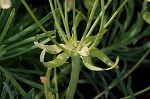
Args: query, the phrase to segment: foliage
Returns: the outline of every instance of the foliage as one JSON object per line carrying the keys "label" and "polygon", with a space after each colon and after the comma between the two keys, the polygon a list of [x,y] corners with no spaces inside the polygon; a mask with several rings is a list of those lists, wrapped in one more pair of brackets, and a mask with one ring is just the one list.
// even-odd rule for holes
{"label": "foliage", "polygon": [[[0,78],[1,94],[0,99],[4,99],[8,98],[13,99],[23,98],[30,99],[40,99],[46,97],[47,99],[52,98],[61,99],[65,98],[72,99],[70,98],[92,99],[90,98],[99,99],[108,98],[115,99],[123,97],[122,99],[127,99],[131,98],[134,99],[139,95],[149,90],[150,86],[146,86],[148,87],[137,91],[131,90],[134,85],[132,81],[132,77],[131,73],[144,64],[143,66],[150,64],[150,60],[148,56],[150,51],[150,42],[145,40],[150,36],[150,32],[149,17],[149,5],[147,1],[120,0],[122,1],[114,0],[107,0],[107,2],[103,0],[76,0],[72,0],[73,7],[68,10],[68,0],[65,0],[63,5],[57,0],[53,2],[50,0],[50,5],[51,11],[47,6],[47,14],[39,15],[38,11],[42,9],[32,8],[32,5],[27,4],[22,0],[11,0],[11,8],[7,9],[0,9]],[[42,84],[39,79],[39,77],[45,75],[46,79]],[[118,57],[116,62],[110,61],[115,59],[117,55],[120,59],[118,64]],[[112,89],[117,90],[121,95],[116,94]],[[43,50],[40,56],[40,51],[37,47],[43,49]],[[85,90],[90,91],[90,94],[85,94]],[[23,3],[28,11],[27,13],[22,4]],[[85,66],[90,69],[96,71],[90,71],[83,66]],[[110,71],[104,71],[106,68],[110,68]],[[70,50],[69,44],[73,45]],[[50,54],[45,54],[48,50]],[[115,68],[119,65],[119,69]],[[98,66],[96,68],[92,66]],[[146,68],[145,66],[140,68]],[[81,86],[87,86],[85,88]],[[35,46],[34,41],[36,41]],[[81,57],[83,61],[79,58]],[[77,82],[78,86],[76,87]]]}

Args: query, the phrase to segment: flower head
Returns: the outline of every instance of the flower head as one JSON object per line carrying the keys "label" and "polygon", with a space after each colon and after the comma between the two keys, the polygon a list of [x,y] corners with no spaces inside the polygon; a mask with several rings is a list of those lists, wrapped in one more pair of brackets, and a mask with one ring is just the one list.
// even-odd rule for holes
{"label": "flower head", "polygon": [[[56,0],[61,17],[62,20],[64,25],[65,31],[62,29],[61,25],[58,20],[56,16],[57,16],[54,10],[54,6],[53,5],[52,0],[49,0],[53,16],[55,21],[56,27],[63,43],[61,44],[59,44],[54,40],[50,38],[54,44],[55,45],[44,45],[37,42],[34,42],[35,46],[36,46],[42,49],[41,55],[40,56],[40,60],[46,67],[51,68],[58,67],[62,65],[66,62],[68,58],[74,55],[78,55],[82,59],[83,63],[87,68],[91,70],[98,71],[109,70],[114,68],[118,68],[119,66],[117,65],[119,61],[119,57],[117,55],[116,61],[115,63],[108,58],[102,51],[97,48],[96,47],[96,46],[99,42],[107,30],[106,28],[107,26],[104,27],[105,23],[104,19],[105,17],[104,2],[102,2],[102,18],[100,12],[99,16],[91,27],[90,29],[90,26],[92,22],[92,20],[91,20],[94,16],[95,11],[98,4],[99,0],[95,0],[89,19],[90,19],[88,22],[82,37],[81,40],[78,40],[77,37],[77,30],[76,30],[78,25],[83,18],[81,12],[80,12],[76,14],[75,9],[75,0],[73,0],[72,4],[73,16],[73,24],[72,29],[68,29],[70,28],[68,24],[68,16],[67,14],[68,10],[67,11],[68,5],[69,4],[65,3],[65,11],[64,13],[63,13],[59,0]],[[96,57],[97,58],[109,66],[106,68],[102,68],[95,66],[92,62],[92,57]],[[44,61],[45,53],[47,52],[51,54],[58,54],[58,56],[53,60],[46,62]],[[91,35],[94,28],[96,23],[97,25],[98,19],[99,21],[101,16],[101,23],[99,31],[96,35]]]}
{"label": "flower head", "polygon": [[[40,56],[40,60],[44,65],[45,66],[49,68],[51,68],[58,67],[64,64],[71,55],[72,51],[76,52],[81,58],[83,60],[83,64],[89,69],[91,70],[98,71],[109,70],[114,68],[118,68],[119,57],[118,56],[115,63],[110,60],[102,51],[94,47],[95,48],[90,49],[86,46],[83,46],[80,50],[69,48],[69,46],[64,44],[59,44],[61,45],[69,51],[69,53],[63,52],[62,51],[60,48],[55,45],[44,45],[37,42],[34,42],[35,45],[40,48],[44,50],[42,51]],[[99,59],[109,66],[108,68],[102,68],[94,66],[91,59],[93,57],[95,57]],[[44,62],[45,53],[47,52],[51,54],[58,54],[58,56],[53,60],[46,62]],[[63,53],[60,53],[61,52]]]}
{"label": "flower head", "polygon": [[11,7],[11,1],[9,0],[0,0],[0,8],[5,9],[7,9]]}

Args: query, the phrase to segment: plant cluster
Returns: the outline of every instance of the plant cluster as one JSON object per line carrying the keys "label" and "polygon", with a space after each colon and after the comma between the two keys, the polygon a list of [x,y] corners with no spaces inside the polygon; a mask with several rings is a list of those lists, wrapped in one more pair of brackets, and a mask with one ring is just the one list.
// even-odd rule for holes
{"label": "plant cluster", "polygon": [[[150,36],[150,22],[149,5],[148,1],[138,1],[137,5],[133,0],[90,0],[66,0],[62,1],[56,0],[47,0],[49,7],[45,8],[48,14],[44,15],[38,15],[38,7],[34,8],[24,0],[0,0],[0,67],[0,76],[1,94],[0,98],[4,99],[8,98],[13,99],[23,98],[30,99],[44,99],[42,98],[51,99],[74,99],[78,98],[83,99],[102,99],[106,98],[119,99],[117,98],[126,99],[130,99],[128,98],[136,99],[137,96],[149,90],[150,86],[147,87],[137,92],[131,89],[133,85],[131,73],[135,71],[142,64],[150,64],[150,59],[147,57],[150,52],[150,42],[146,41],[142,43],[139,41],[143,41]],[[119,90],[120,96],[110,89],[112,89]],[[86,89],[81,89],[77,86],[86,86]],[[90,90],[90,94],[86,94],[85,90]],[[42,49],[41,55],[40,53],[40,49]],[[21,11],[25,11],[24,12],[20,14]],[[89,85],[93,87],[90,89]]]}

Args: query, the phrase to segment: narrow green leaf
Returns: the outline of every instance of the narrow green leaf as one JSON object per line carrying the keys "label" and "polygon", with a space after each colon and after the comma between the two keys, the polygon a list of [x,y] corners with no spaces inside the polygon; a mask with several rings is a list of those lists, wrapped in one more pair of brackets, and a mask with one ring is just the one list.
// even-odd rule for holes
{"label": "narrow green leaf", "polygon": [[76,29],[78,25],[81,21],[83,18],[82,17],[82,13],[80,11],[76,16],[75,20],[75,24],[73,24],[72,31],[73,31],[74,27]]}
{"label": "narrow green leaf", "polygon": [[[44,87],[44,86],[35,82],[32,81],[19,76],[20,75],[18,75],[11,73],[14,78],[20,81],[29,85],[30,85],[35,88],[42,89],[43,91]],[[56,93],[56,90],[52,88],[49,88],[48,90],[53,93]]]}
{"label": "narrow green leaf", "polygon": [[[38,36],[34,36],[26,39],[13,44],[7,47],[5,47],[5,50],[9,50],[15,47],[17,47],[25,44],[30,43],[34,41],[35,41],[36,37],[37,37],[38,40],[46,37],[45,33],[43,33],[39,35]],[[51,30],[53,31],[49,31],[50,34],[52,34],[56,31]]]}
{"label": "narrow green leaf", "polygon": [[131,99],[136,99],[136,97],[135,97],[133,92],[130,86],[127,85],[127,89],[131,97]]}
{"label": "narrow green leaf", "polygon": [[[10,42],[12,42],[30,33],[33,33],[31,32],[38,28],[38,25],[36,23],[32,25],[23,30],[18,33],[17,33],[13,36],[9,38],[5,41],[5,43]],[[49,20],[52,16],[52,13],[50,13],[48,14],[40,20],[38,21],[42,24],[43,24]],[[58,12],[58,10],[55,10],[55,12]]]}
{"label": "narrow green leaf", "polygon": [[14,97],[13,93],[9,87],[7,83],[6,85],[5,81],[4,84],[3,82],[4,86],[6,89],[8,93],[9,97],[9,99],[14,99],[15,95]]}
{"label": "narrow green leaf", "polygon": [[2,57],[6,52],[7,51],[2,49],[6,46],[4,45],[0,45],[0,57]]}
{"label": "narrow green leaf", "polygon": [[[141,63],[149,54],[150,53],[150,49],[148,49],[137,63],[133,66],[132,65],[133,69],[132,67],[128,72],[127,71],[125,75],[122,76],[124,77],[121,77],[122,80],[129,76]],[[119,78],[116,78],[113,82],[113,83],[110,84],[108,88],[110,90],[115,87],[118,83],[117,79]],[[144,89],[136,93],[135,92],[135,96],[136,96],[140,94],[149,90],[150,90],[150,87],[148,87]],[[104,93],[104,91],[94,97],[94,99],[97,99],[101,97]],[[125,97],[120,99],[128,99],[131,97],[129,96]],[[116,82],[114,82],[114,81],[115,81]]]}
{"label": "narrow green leaf", "polygon": [[100,75],[102,76],[100,76],[103,82],[104,86],[105,94],[105,98],[107,99],[109,94],[108,85],[108,84],[105,78],[103,77],[105,76]]}
{"label": "narrow green leaf", "polygon": [[68,43],[65,32],[63,30],[59,22],[58,21],[56,14],[54,11],[54,9],[53,5],[52,0],[49,0],[51,11],[52,9],[52,13],[55,21],[56,27],[58,30],[58,31],[66,44]]}
{"label": "narrow green leaf", "polygon": [[[49,35],[49,33],[47,31],[43,26],[38,20],[28,5],[25,1],[26,0],[21,0],[21,1],[28,11],[31,16],[40,28],[48,37],[52,42],[64,51],[68,53],[69,53],[66,49],[59,45],[57,41],[50,36],[52,35]],[[59,28],[58,31],[59,29],[59,32],[63,39],[66,44],[68,43],[67,39],[65,34],[61,28],[61,26],[60,26],[58,21],[56,15],[53,5],[51,1],[52,0],[49,0],[51,9],[52,11],[53,16],[55,16],[54,19],[56,21],[56,25],[58,29]],[[57,23],[58,22],[58,25]]]}
{"label": "narrow green leaf", "polygon": [[[65,29],[67,36],[68,40],[72,39],[71,38],[69,29],[68,20],[67,12],[65,12],[65,17],[64,15],[64,11],[63,13],[61,5],[59,1],[60,0],[56,0],[60,13],[62,19]],[[56,16],[54,15],[53,15],[54,17]],[[55,19],[58,17],[54,18]],[[56,20],[54,21],[56,22]],[[68,2],[67,1],[67,3],[68,3]],[[56,24],[57,24],[58,23],[56,23]],[[56,26],[57,28],[57,25]],[[61,31],[62,31],[62,30],[61,29]]]}
{"label": "narrow green leaf", "polygon": [[15,9],[13,9],[10,14],[5,26],[0,36],[0,45],[3,40],[8,30],[13,19],[15,14]]}
{"label": "narrow green leaf", "polygon": [[5,77],[9,77],[8,78],[11,82],[18,90],[21,94],[23,96],[27,95],[26,94],[26,93],[22,88],[12,76],[10,73],[1,66],[0,67],[0,71],[1,71],[7,76]]}
{"label": "narrow green leaf", "polygon": [[[8,92],[7,92],[5,87],[3,85],[3,90],[2,90],[0,99],[6,99],[6,96]],[[9,83],[9,79],[6,77],[5,83],[8,84]]]}
{"label": "narrow green leaf", "polygon": [[[82,44],[82,43],[86,36],[89,36],[91,35],[87,32],[90,31],[92,27],[90,28],[94,15],[97,7],[98,3],[99,0],[96,0],[92,2],[95,4],[92,4],[92,10],[89,17],[86,27],[83,34],[80,42],[78,46],[80,48]],[[90,2],[92,0],[87,0]],[[94,23],[95,23],[95,22],[94,21]],[[93,29],[94,29],[94,28],[93,27]],[[89,34],[90,35],[88,35],[88,34]]]}
{"label": "narrow green leaf", "polygon": [[34,88],[32,88],[29,92],[24,98],[25,99],[35,99],[34,93],[35,95],[34,90]]}
{"label": "narrow green leaf", "polygon": [[133,14],[134,16],[135,6],[135,2],[132,0],[128,0],[128,6],[124,6],[126,7],[126,14],[127,12],[126,17],[127,17],[125,22],[124,25],[124,29],[126,29],[131,25],[128,25],[132,22]]}
{"label": "narrow green leaf", "polygon": [[105,29],[109,26],[110,22],[111,24],[114,19],[122,9],[126,4],[128,1],[129,0],[124,0],[117,10],[116,10],[109,20],[107,22],[104,27],[104,29]]}
{"label": "narrow green leaf", "polygon": [[[24,53],[32,50],[36,48],[35,44],[34,46],[32,46],[29,48],[22,48],[20,52],[20,50],[14,53],[11,53],[10,56],[7,52],[8,55],[4,56],[5,57],[0,57],[0,60],[2,60],[14,57],[20,55]],[[40,43],[44,44],[46,43],[51,40],[49,38],[45,40]],[[13,49],[12,51],[14,51]]]}
{"label": "narrow green leaf", "polygon": [[2,51],[2,49],[6,46],[4,45],[0,45],[0,51]]}
{"label": "narrow green leaf", "polygon": [[128,78],[128,86],[131,87],[132,81],[132,79],[130,75]]}
{"label": "narrow green leaf", "polygon": [[44,71],[37,70],[33,70],[29,69],[31,70],[26,69],[22,69],[14,68],[6,68],[8,71],[18,73],[22,73],[35,74],[44,75]]}
{"label": "narrow green leaf", "polygon": [[[90,12],[91,11],[94,4],[94,0],[84,0],[84,4],[86,9]],[[97,4],[98,4],[98,3],[97,2]]]}
{"label": "narrow green leaf", "polygon": [[[25,48],[24,50],[18,51],[16,52],[18,53],[11,53],[11,55],[7,55],[7,56],[0,57],[0,60],[3,60],[14,57],[22,54],[32,50],[36,48],[37,47],[33,46],[29,48]],[[14,51],[14,50],[13,49],[13,51]]]}
{"label": "narrow green leaf", "polygon": [[119,70],[117,69],[116,71],[119,84],[118,83],[118,88],[119,86],[120,90],[125,96],[128,95],[128,94],[125,83],[124,82],[121,78],[122,76]]}
{"label": "narrow green leaf", "polygon": [[89,36],[84,39],[82,46],[86,45],[84,44],[89,44],[93,43],[96,38],[97,35],[93,35],[95,36]]}
{"label": "narrow green leaf", "polygon": [[93,87],[96,92],[99,93],[99,89],[96,82],[92,79],[94,79],[94,76],[90,75],[89,72],[83,71],[82,71],[85,76],[88,80],[88,84],[89,82]]}
{"label": "narrow green leaf", "polygon": [[[133,37],[138,34],[141,33],[141,31],[143,27],[144,21],[142,20],[142,14],[141,13],[138,13],[138,17],[135,23],[129,31],[126,36],[126,41],[129,42],[133,43],[133,41],[134,40]],[[131,38],[131,41],[130,41]],[[133,39],[133,40],[132,39]],[[129,40],[129,41],[128,40]]]}
{"label": "narrow green leaf", "polygon": [[[87,37],[91,35],[97,24],[98,24],[102,14],[102,12],[100,12],[98,16],[92,25],[87,34]],[[110,4],[111,4],[112,0],[108,0],[108,1],[105,6],[104,9],[106,10]],[[96,1],[95,0],[95,2],[96,2]],[[93,9],[92,8],[92,10],[93,10]]]}
{"label": "narrow green leaf", "polygon": [[[150,86],[148,87],[147,87],[135,93],[134,92],[134,97],[143,93],[150,90]],[[131,95],[129,96],[127,96],[120,99],[131,99]],[[132,91],[132,90],[131,89],[131,91]]]}
{"label": "narrow green leaf", "polygon": [[0,9],[1,10],[0,17],[0,23],[1,23],[0,28],[1,32],[3,30],[7,22],[9,17],[12,10],[13,9],[2,10]]}

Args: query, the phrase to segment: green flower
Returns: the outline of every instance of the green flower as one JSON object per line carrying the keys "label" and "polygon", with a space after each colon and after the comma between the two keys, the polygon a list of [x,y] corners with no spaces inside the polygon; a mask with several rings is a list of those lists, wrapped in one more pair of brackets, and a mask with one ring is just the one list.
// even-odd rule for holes
{"label": "green flower", "polygon": [[11,7],[11,1],[9,0],[0,0],[0,8],[5,9],[7,9]]}
{"label": "green flower", "polygon": [[[120,6],[111,17],[110,20],[106,18],[105,12],[107,8],[110,4],[112,0],[108,0],[106,4],[105,4],[104,0],[95,0],[94,2],[91,10],[88,17],[84,16],[79,10],[75,8],[76,6],[76,0],[72,0],[72,11],[72,28],[69,24],[68,17],[68,10],[69,6],[68,1],[70,0],[65,0],[64,4],[65,4],[64,8],[62,10],[62,6],[59,1],[60,0],[49,0],[50,7],[51,9],[51,13],[53,16],[55,23],[56,29],[62,43],[60,44],[54,39],[37,19],[30,8],[29,7],[26,3],[25,0],[21,0],[24,5],[34,20],[40,28],[47,36],[53,43],[55,45],[46,45],[36,42],[34,42],[35,46],[42,49],[41,55],[40,56],[40,60],[48,69],[46,74],[48,79],[50,78],[49,71],[52,68],[58,67],[64,65],[70,56],[71,58],[72,65],[71,76],[68,88],[66,92],[66,99],[73,99],[75,93],[80,72],[80,62],[83,62],[84,66],[91,70],[96,71],[100,71],[109,70],[115,68],[119,68],[118,64],[119,60],[119,59],[118,55],[115,62],[111,61],[102,51],[95,47],[97,47],[97,46],[100,42],[103,36],[106,32],[107,28],[117,15],[127,2],[129,0],[124,0],[122,4]],[[81,21],[81,20],[85,19],[87,23],[81,39],[77,38],[79,33],[77,33],[78,26]],[[106,68],[101,68],[99,65],[98,67],[93,64],[92,60],[93,56],[97,58],[109,66]],[[52,54],[57,54],[56,58],[53,60],[45,62],[44,60],[46,52]],[[101,10],[95,20],[95,13],[97,9],[99,2],[100,2],[101,6]],[[100,24],[98,32],[95,36],[93,32],[98,24],[99,26]],[[46,95],[48,99],[48,90],[45,90]],[[46,86],[45,89],[49,89]],[[56,4],[56,6],[53,5]],[[60,15],[60,17],[57,16]],[[62,27],[63,24],[63,29]]]}
{"label": "green flower", "polygon": [[[62,20],[65,30],[66,31],[63,30],[59,21],[58,20],[56,13],[54,9],[54,4],[53,6],[52,0],[49,0],[50,5],[57,29],[61,39],[63,42],[63,44],[59,44],[53,39],[52,38],[40,24],[37,20],[35,20],[43,30],[49,37],[52,41],[55,44],[53,45],[44,45],[37,42],[34,42],[35,46],[39,47],[39,48],[43,49],[40,56],[40,60],[46,67],[51,68],[58,67],[66,63],[67,59],[70,57],[77,55],[82,59],[84,65],[89,69],[95,71],[100,71],[109,70],[114,68],[118,68],[119,66],[117,65],[119,61],[119,57],[117,55],[116,61],[114,62],[109,59],[102,51],[97,48],[96,47],[103,36],[106,32],[107,30],[106,28],[108,24],[105,25],[105,15],[104,2],[103,0],[101,1],[102,11],[97,18],[92,26],[91,26],[92,20],[90,19],[93,19],[99,0],[95,0],[87,25],[80,41],[77,38],[77,27],[83,18],[82,17],[82,13],[80,12],[76,14],[75,9],[75,0],[73,0],[72,4],[73,16],[73,24],[72,29],[68,29],[70,28],[68,24],[68,0],[65,0],[65,11],[62,10],[61,5],[59,2],[59,0],[56,0],[58,7]],[[103,62],[109,66],[106,68],[101,68],[94,65],[91,58],[92,58],[95,57],[102,61]],[[53,60],[46,62],[44,61],[45,53],[47,52],[51,54],[58,54],[58,56]],[[92,33],[96,25],[100,19],[101,17],[101,22],[99,31],[96,35],[92,35]]]}

